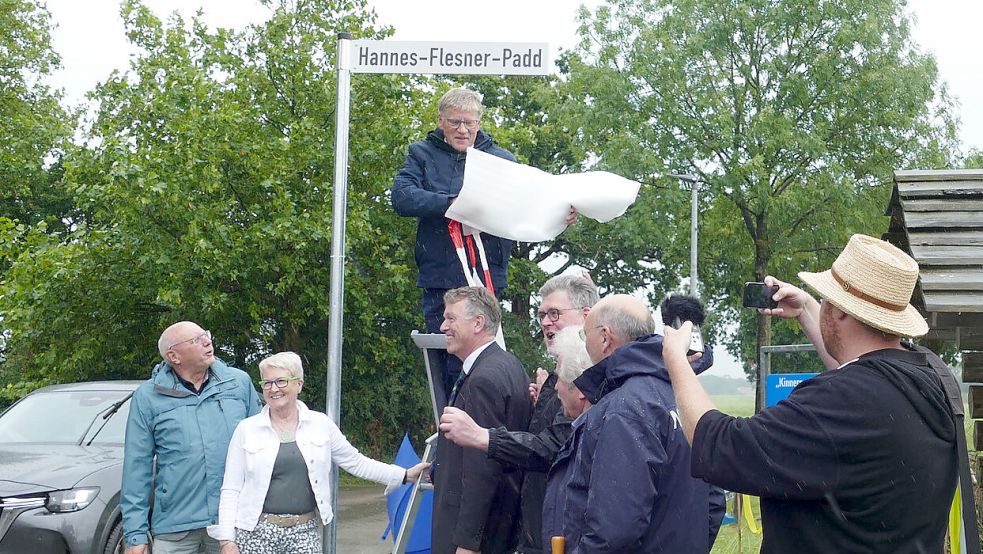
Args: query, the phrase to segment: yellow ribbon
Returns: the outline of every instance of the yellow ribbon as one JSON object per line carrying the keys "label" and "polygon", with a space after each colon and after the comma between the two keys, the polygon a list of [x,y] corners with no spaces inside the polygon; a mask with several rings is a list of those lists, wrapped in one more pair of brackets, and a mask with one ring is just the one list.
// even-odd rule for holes
{"label": "yellow ribbon", "polygon": [[[952,504],[949,511],[949,518],[948,527],[950,542],[950,552],[955,553],[962,553],[961,542],[962,516],[961,513],[961,490],[957,485]],[[761,530],[758,526],[753,513],[751,499],[751,495],[741,494],[743,515],[751,532],[755,534],[761,534]]]}
{"label": "yellow ribbon", "polygon": [[960,487],[957,485],[951,507],[949,513],[949,526],[950,552],[957,554],[962,553],[961,544],[961,528],[962,524],[961,505],[961,494]]}
{"label": "yellow ribbon", "polygon": [[751,495],[742,495],[743,513],[744,518],[747,522],[748,527],[753,534],[761,534],[761,530],[758,526],[752,510]]}

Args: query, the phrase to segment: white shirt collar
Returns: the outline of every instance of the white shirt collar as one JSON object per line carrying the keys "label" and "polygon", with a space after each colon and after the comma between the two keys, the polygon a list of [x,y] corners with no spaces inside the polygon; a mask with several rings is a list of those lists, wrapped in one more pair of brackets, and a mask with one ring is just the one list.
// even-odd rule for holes
{"label": "white shirt collar", "polygon": [[858,357],[846,362],[845,362],[836,368],[836,369],[840,369],[846,366],[854,363],[859,360],[859,357]]}
{"label": "white shirt collar", "polygon": [[466,374],[470,373],[471,369],[477,358],[486,348],[494,342],[494,338],[491,338],[488,342],[482,345],[477,347],[472,353],[467,356],[463,362],[462,371]]}

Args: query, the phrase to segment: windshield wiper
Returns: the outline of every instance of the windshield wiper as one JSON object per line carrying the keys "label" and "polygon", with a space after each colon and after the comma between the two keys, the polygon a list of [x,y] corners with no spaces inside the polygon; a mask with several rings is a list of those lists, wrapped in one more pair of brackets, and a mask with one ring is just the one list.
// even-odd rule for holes
{"label": "windshield wiper", "polygon": [[101,415],[102,422],[97,430],[93,434],[85,446],[90,446],[96,437],[108,423],[109,418],[119,411],[122,405],[132,397],[135,391],[131,391],[124,397],[97,414],[86,428],[80,440],[80,444],[85,438],[92,427]]}

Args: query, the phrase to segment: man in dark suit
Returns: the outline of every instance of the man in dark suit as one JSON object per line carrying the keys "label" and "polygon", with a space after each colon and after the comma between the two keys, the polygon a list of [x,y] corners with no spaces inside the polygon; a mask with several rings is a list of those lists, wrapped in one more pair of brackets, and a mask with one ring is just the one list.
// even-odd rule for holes
{"label": "man in dark suit", "polygon": [[[481,427],[492,428],[503,426],[512,431],[527,429],[532,409],[528,393],[529,380],[526,371],[516,357],[500,348],[494,341],[502,317],[497,301],[486,289],[479,287],[463,287],[449,291],[444,295],[445,309],[441,331],[447,336],[449,353],[462,360],[463,370],[448,399],[448,405],[465,410]],[[436,554],[509,553],[516,544],[522,472],[503,473],[501,466],[478,450],[461,448],[441,435],[438,440],[434,479],[435,496],[432,535],[432,552]]]}

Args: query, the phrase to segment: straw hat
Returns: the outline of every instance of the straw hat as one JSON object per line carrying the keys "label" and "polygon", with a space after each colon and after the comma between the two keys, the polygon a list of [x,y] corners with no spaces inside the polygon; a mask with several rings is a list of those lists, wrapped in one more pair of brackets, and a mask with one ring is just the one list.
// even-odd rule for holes
{"label": "straw hat", "polygon": [[831,269],[820,273],[799,272],[799,278],[826,300],[853,317],[875,328],[895,335],[907,337],[919,337],[928,333],[928,325],[916,309],[909,303],[919,274],[918,264],[912,258],[891,244],[866,235],[855,234],[835,261]]}

